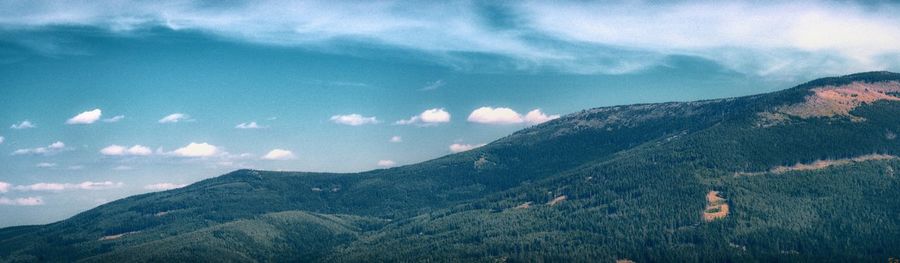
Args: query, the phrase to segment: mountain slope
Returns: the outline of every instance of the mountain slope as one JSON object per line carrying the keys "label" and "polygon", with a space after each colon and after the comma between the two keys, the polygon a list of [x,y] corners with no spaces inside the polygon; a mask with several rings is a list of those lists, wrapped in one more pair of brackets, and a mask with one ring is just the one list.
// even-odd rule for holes
{"label": "mountain slope", "polygon": [[537,259],[590,261],[628,258],[640,261],[812,260],[869,261],[900,256],[900,181],[894,174],[900,163],[894,156],[900,155],[900,73],[872,72],[817,80],[775,93],[728,99],[605,107],[582,111],[518,132],[477,149],[413,165],[353,174],[294,173],[242,170],[174,190],[131,197],[113,202],[54,224],[0,229],[0,261],[58,261],[131,259],[139,262],[182,259],[228,261],[338,260],[342,261],[471,259],[480,261]]}

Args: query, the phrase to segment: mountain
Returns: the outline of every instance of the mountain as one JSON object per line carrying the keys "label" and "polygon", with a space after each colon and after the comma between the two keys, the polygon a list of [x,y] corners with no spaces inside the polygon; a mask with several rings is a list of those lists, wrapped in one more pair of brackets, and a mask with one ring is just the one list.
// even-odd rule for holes
{"label": "mountain", "polygon": [[178,189],[128,197],[48,225],[11,227],[0,230],[0,262],[143,261],[612,261],[883,261],[900,256],[900,179],[896,173],[900,166],[900,73],[870,72],[816,80],[774,93],[727,99],[604,107],[581,111],[520,131],[479,148],[412,165],[348,174],[240,170]]}

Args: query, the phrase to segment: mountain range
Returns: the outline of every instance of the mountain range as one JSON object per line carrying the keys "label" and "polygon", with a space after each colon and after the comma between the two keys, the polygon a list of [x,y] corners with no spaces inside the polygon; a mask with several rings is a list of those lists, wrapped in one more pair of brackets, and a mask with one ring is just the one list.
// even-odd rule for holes
{"label": "mountain range", "polygon": [[628,261],[643,262],[666,261],[720,262],[733,261],[883,261],[900,257],[900,149],[900,73],[869,72],[815,80],[777,92],[736,98],[602,107],[580,111],[514,133],[479,148],[412,165],[349,174],[239,170],[177,189],[139,195],[113,201],[54,224],[0,228],[0,262],[212,261],[221,262],[284,261],[372,262],[393,261],[474,261],[478,262],[553,261],[598,262]]}

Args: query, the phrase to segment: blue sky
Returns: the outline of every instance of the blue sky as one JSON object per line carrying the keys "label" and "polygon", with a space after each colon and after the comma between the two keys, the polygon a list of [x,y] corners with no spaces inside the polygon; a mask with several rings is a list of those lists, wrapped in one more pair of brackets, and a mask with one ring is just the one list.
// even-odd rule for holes
{"label": "blue sky", "polygon": [[438,5],[421,2],[307,2],[261,1],[250,4],[240,1],[93,1],[70,3],[54,1],[5,1],[0,6],[0,166],[0,226],[49,223],[121,197],[184,185],[240,168],[309,171],[353,172],[414,163],[487,143],[519,129],[586,108],[622,104],[705,99],[755,94],[786,88],[813,78],[874,70],[900,71],[900,22],[898,6],[890,3],[814,2],[675,2],[661,5],[642,2],[518,2],[514,3],[460,2]]}

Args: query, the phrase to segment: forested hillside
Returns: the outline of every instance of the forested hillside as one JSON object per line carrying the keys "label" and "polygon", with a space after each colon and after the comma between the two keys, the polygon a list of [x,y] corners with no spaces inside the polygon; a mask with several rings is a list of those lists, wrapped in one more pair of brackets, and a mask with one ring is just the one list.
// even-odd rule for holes
{"label": "forested hillside", "polygon": [[0,262],[143,261],[559,261],[611,262],[623,259],[638,261],[799,261],[878,262],[900,257],[900,157],[900,73],[872,72],[817,80],[777,92],[738,98],[607,107],[586,110],[517,132],[480,148],[413,165],[351,174],[337,174],[240,170],[179,189],[130,197],[113,202],[50,225],[13,227],[0,230]]}

